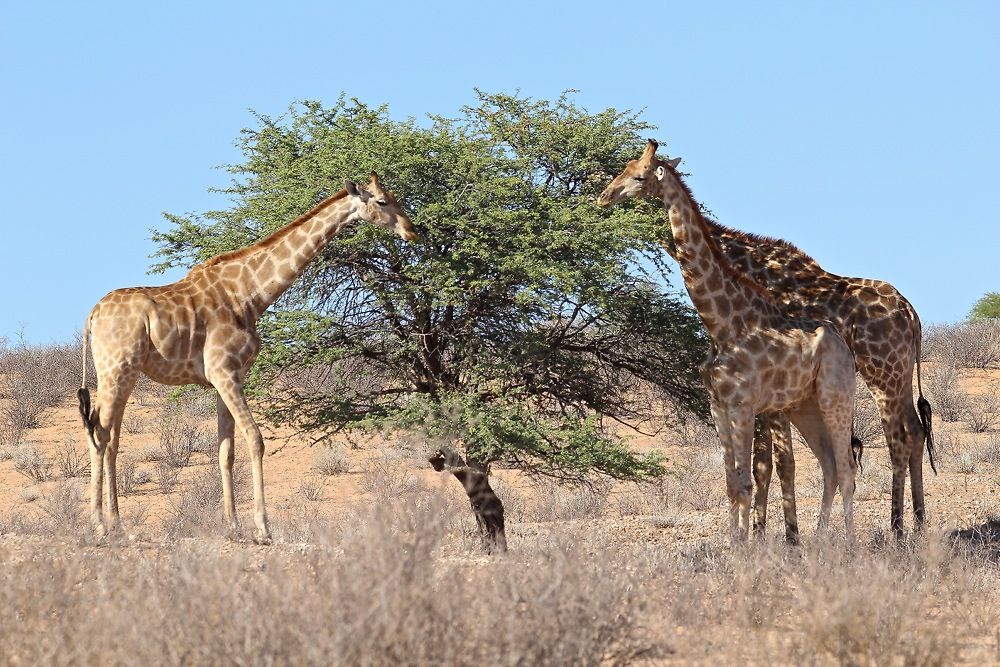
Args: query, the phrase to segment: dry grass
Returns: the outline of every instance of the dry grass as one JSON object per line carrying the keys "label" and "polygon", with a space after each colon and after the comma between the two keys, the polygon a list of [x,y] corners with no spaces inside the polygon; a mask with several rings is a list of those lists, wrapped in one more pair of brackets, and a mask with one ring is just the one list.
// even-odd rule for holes
{"label": "dry grass", "polygon": [[[520,538],[506,558],[469,556],[475,542],[454,530],[453,504],[433,494],[419,494],[420,502],[393,502],[368,511],[351,510],[340,522],[327,522],[306,511],[277,527],[280,535],[310,535],[309,543],[224,549],[220,540],[185,542],[139,550],[118,544],[53,552],[44,538],[8,538],[0,544],[6,586],[0,587],[0,636],[8,661],[21,664],[121,664],[482,665],[766,664],[935,665],[995,658],[993,633],[1000,616],[997,591],[1000,578],[991,540],[965,541],[956,550],[942,534],[898,549],[861,544],[851,550],[838,540],[809,539],[799,550],[771,541],[736,549],[719,540],[673,545],[619,541],[598,523],[585,523]],[[77,490],[67,484],[47,499],[36,534],[65,535],[57,526],[85,527]],[[0,515],[0,528],[23,529],[24,519]],[[110,632],[114,642],[92,641]]]}

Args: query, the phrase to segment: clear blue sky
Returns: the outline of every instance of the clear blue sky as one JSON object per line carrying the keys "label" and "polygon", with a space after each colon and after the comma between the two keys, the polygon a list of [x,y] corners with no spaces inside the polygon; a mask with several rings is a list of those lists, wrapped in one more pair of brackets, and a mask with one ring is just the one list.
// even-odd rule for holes
{"label": "clear blue sky", "polygon": [[0,230],[0,336],[12,336],[22,327],[31,342],[69,340],[95,302],[111,288],[168,282],[182,274],[148,275],[151,228],[165,226],[161,212],[199,212],[226,204],[206,189],[229,182],[216,166],[239,159],[233,144],[241,128],[253,124],[248,108],[276,116],[297,98],[333,102],[342,91],[372,104],[387,102],[396,118],[451,113],[473,100],[473,87],[550,98],[571,87],[581,91],[577,99],[594,112],[605,107],[643,109],[670,155],[682,155],[694,194],[730,226],[790,239],[836,273],[887,279],[914,303],[926,323],[960,320],[983,292],[1000,289],[1000,167],[1000,2],[644,2],[365,3],[147,2],[21,2],[6,2],[0,10]]}

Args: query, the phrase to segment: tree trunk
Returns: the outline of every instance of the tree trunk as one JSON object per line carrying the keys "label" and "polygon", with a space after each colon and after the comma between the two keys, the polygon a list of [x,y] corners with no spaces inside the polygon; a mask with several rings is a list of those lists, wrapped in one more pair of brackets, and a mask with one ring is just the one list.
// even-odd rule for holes
{"label": "tree trunk", "polygon": [[502,502],[497,496],[489,483],[486,467],[470,459],[468,463],[457,453],[449,449],[436,451],[428,460],[437,472],[450,472],[457,478],[464,488],[479,526],[481,539],[486,553],[503,553],[507,551],[504,520],[504,510]]}

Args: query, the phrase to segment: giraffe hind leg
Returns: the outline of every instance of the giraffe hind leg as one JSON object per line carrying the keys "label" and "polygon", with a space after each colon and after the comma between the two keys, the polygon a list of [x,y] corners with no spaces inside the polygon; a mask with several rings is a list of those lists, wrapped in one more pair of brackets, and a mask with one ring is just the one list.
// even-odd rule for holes
{"label": "giraffe hind leg", "polygon": [[763,414],[756,417],[754,432],[752,468],[755,488],[754,492],[753,515],[753,534],[759,538],[763,538],[766,528],[766,518],[769,489],[773,465],[770,417]]}

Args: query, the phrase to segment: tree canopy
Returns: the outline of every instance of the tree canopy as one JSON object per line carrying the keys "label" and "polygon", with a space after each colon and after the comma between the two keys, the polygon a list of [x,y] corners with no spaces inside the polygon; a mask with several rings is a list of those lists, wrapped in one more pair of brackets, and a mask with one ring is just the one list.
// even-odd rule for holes
{"label": "tree canopy", "polygon": [[975,320],[995,318],[1000,318],[1000,293],[994,292],[988,292],[976,301],[970,313],[970,319]]}
{"label": "tree canopy", "polygon": [[427,122],[392,120],[388,108],[342,97],[330,107],[311,101],[296,103],[281,118],[255,114],[256,127],[244,129],[238,141],[244,160],[227,168],[233,175],[228,207],[196,215],[167,215],[168,229],[153,232],[158,248],[155,270],[188,265],[253,242],[285,224],[343,186],[344,178],[362,178],[375,169],[411,214],[422,239],[409,245],[370,225],[357,224],[330,243],[258,325],[264,344],[250,385],[268,389],[267,417],[323,435],[347,428],[418,427],[430,437],[447,437],[463,444],[470,458],[573,479],[592,471],[630,480],[651,477],[663,471],[656,457],[634,455],[607,427],[610,420],[633,420],[648,416],[658,395],[704,415],[706,402],[696,370],[707,346],[696,314],[670,289],[659,238],[664,231],[662,208],[642,202],[605,211],[593,206],[593,198],[622,165],[641,151],[647,126],[637,113],[607,109],[593,114],[578,106],[568,93],[553,101],[478,92],[478,104],[462,108],[456,117],[430,116]]}

